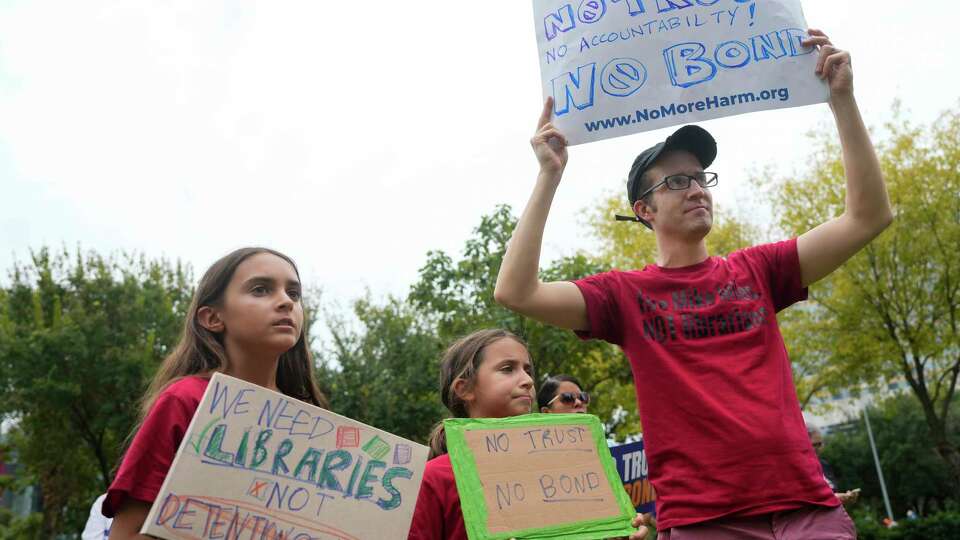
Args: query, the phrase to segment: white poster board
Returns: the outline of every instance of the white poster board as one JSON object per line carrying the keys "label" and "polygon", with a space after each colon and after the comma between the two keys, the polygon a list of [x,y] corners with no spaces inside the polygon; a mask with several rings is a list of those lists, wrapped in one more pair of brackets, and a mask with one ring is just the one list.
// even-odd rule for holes
{"label": "white poster board", "polygon": [[532,0],[544,99],[554,96],[554,123],[573,145],[676,125],[762,110],[800,106],[827,101],[829,89],[814,73],[817,57],[816,49],[800,47],[807,27],[799,0]]}
{"label": "white poster board", "polygon": [[320,539],[403,539],[407,537],[428,451],[426,447],[247,382],[218,373],[213,376],[142,529],[141,533],[169,539],[257,538],[295,540]]}

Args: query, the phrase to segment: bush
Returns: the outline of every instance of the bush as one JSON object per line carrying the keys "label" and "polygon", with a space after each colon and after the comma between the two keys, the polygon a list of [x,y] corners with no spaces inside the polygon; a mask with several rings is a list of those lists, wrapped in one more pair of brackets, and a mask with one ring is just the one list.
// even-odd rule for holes
{"label": "bush", "polygon": [[41,531],[42,517],[40,513],[33,513],[23,517],[17,517],[9,510],[4,508],[0,508],[0,540],[36,540],[42,538]]}
{"label": "bush", "polygon": [[873,518],[856,518],[857,531],[859,540],[955,540],[960,537],[960,512],[949,511],[935,514],[915,520],[905,520],[898,522],[898,526],[890,529],[885,528]]}

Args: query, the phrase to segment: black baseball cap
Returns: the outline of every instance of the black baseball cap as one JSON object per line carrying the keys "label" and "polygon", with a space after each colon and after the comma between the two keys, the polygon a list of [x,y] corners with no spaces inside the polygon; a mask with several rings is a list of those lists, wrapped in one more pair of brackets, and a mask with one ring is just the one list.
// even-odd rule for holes
{"label": "black baseball cap", "polygon": [[[708,167],[714,160],[717,154],[717,147],[715,139],[708,131],[696,125],[687,125],[678,129],[663,141],[641,152],[635,159],[628,175],[627,188],[628,199],[632,208],[641,193],[640,189],[642,176],[664,152],[672,150],[687,150],[695,156],[704,168]],[[617,215],[616,219],[622,221],[639,221],[649,228],[653,228],[647,222],[635,216],[625,216]]]}

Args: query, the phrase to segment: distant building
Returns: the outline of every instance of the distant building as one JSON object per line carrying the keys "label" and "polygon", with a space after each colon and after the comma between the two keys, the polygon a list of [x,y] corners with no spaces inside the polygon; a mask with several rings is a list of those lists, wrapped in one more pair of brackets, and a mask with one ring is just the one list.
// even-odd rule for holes
{"label": "distant building", "polygon": [[[21,517],[40,510],[40,502],[39,489],[34,486],[29,486],[18,492],[0,489],[0,507],[10,510],[17,516]],[[16,457],[14,453],[6,454],[0,453],[0,477],[8,476],[15,477],[20,473],[22,466],[16,463]],[[0,424],[0,443],[6,442],[7,434],[11,425],[8,421]]]}
{"label": "distant building", "polygon": [[809,405],[803,412],[804,418],[807,424],[818,427],[824,436],[834,431],[844,431],[852,428],[863,421],[862,414],[864,407],[872,405],[901,393],[910,388],[906,380],[900,380],[872,389],[866,386],[854,391],[844,390],[826,399],[812,399]]}

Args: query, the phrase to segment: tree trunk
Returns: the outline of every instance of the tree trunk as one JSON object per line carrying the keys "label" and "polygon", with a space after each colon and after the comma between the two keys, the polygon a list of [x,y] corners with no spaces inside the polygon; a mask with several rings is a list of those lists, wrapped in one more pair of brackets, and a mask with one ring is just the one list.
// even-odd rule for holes
{"label": "tree trunk", "polygon": [[934,441],[938,455],[944,460],[948,467],[954,487],[954,493],[960,493],[960,450],[948,441],[944,433],[937,433]]}
{"label": "tree trunk", "polygon": [[61,511],[64,507],[65,499],[59,484],[56,479],[62,472],[59,467],[40,478],[42,520],[41,525],[41,538],[54,538],[57,536]]}

